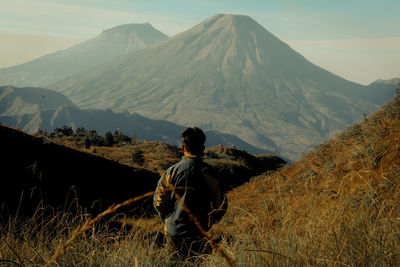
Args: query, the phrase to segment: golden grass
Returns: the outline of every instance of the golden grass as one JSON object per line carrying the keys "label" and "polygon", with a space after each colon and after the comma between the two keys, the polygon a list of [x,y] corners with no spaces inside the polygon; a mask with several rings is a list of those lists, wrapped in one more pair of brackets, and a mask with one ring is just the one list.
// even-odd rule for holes
{"label": "golden grass", "polygon": [[77,228],[68,240],[58,247],[52,258],[48,261],[46,263],[43,267],[47,267],[54,263],[58,257],[60,257],[76,238],[83,233],[89,229],[104,216],[111,214],[117,211],[119,208],[130,205],[132,203],[140,200],[149,196],[155,195],[154,194],[154,192],[149,192],[147,193],[142,195],[134,198],[129,199],[119,204],[110,206],[109,208],[96,216],[95,218],[91,219],[87,219],[84,224]]}
{"label": "golden grass", "polygon": [[[74,218],[69,222],[70,218],[67,213],[62,214],[58,214],[52,218],[44,218],[39,215],[44,210],[38,209],[36,214],[30,219],[22,223],[20,228],[18,218],[11,219],[6,226],[1,228],[3,234],[1,239],[2,243],[6,245],[14,258],[6,254],[0,253],[0,257],[4,255],[9,259],[0,258],[0,263],[8,263],[23,266],[27,265],[26,261],[28,260],[35,265],[47,267],[55,265],[62,266],[64,261],[57,260],[69,251],[75,249],[75,253],[66,256],[68,265],[78,258],[81,262],[83,266],[92,265],[96,265],[94,257],[100,251],[92,251],[92,256],[81,253],[76,253],[77,246],[82,249],[81,245],[93,248],[89,242],[88,237],[85,233],[92,229],[90,237],[96,236],[96,242],[106,242],[111,241],[108,245],[97,248],[109,250],[112,249],[118,251],[127,243],[138,247],[138,242],[150,244],[147,239],[152,239],[153,244],[148,247],[152,257],[161,253],[156,251],[151,251],[152,248],[156,248],[154,237],[149,238],[146,232],[141,231],[141,236],[137,231],[138,227],[130,232],[127,236],[124,236],[122,228],[118,232],[108,230],[106,221],[106,231],[100,228],[96,229],[95,224],[99,222],[104,216],[114,213],[120,208],[128,205],[147,197],[153,196],[155,192],[149,192],[140,196],[126,200],[122,203],[116,205],[112,205],[106,210],[91,219],[83,214]],[[196,217],[191,214],[189,209],[184,204],[178,194],[175,194],[178,201],[183,205],[184,209],[216,251],[223,257],[230,266],[236,265],[220,246],[216,243],[211,235],[203,230]],[[44,237],[53,237],[51,247],[42,242],[45,246],[36,244]],[[162,266],[168,263],[171,255],[167,255],[163,260],[155,259]],[[135,266],[139,266],[139,262],[138,258],[149,255],[146,252],[145,255],[128,257],[134,259]],[[59,244],[51,258],[46,259],[56,244],[57,239]],[[23,240],[28,247],[19,247],[18,239]],[[56,228],[55,237],[49,231],[55,224]],[[32,251],[41,258],[32,261]],[[108,266],[109,262],[109,256],[101,264],[103,266]],[[182,262],[182,264],[189,265],[193,265],[196,261],[192,260],[186,263]],[[74,224],[78,224],[75,230],[72,229]],[[112,256],[110,260],[114,259],[115,254],[107,255]],[[123,220],[125,224],[133,219],[128,220]],[[165,190],[175,190],[173,187]],[[197,257],[200,259],[197,262],[201,262],[201,257]],[[154,258],[149,261],[154,263]],[[149,220],[154,222],[154,218]],[[34,225],[34,229],[29,229]],[[69,225],[69,227],[64,227],[64,225]],[[83,239],[85,244],[81,244]],[[121,262],[126,262],[124,258]],[[142,223],[146,221],[141,219]],[[131,234],[136,231],[135,235]],[[81,240],[77,240],[81,236]],[[165,256],[165,250],[163,256]]]}
{"label": "golden grass", "polygon": [[256,253],[266,265],[285,264],[312,265],[354,265],[365,266],[374,265],[398,266],[400,261],[400,99],[398,96],[392,103],[359,124],[352,126],[329,142],[322,145],[296,162],[271,175],[266,175],[263,179],[259,178],[229,193],[230,207],[221,224],[217,227],[219,232],[229,236],[236,240],[246,240],[240,252],[247,252],[246,261]]}

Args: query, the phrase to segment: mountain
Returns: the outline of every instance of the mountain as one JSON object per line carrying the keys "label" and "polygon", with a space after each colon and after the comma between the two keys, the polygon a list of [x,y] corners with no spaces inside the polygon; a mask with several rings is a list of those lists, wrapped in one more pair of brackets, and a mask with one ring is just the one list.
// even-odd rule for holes
{"label": "mountain", "polygon": [[79,73],[82,73],[94,67],[110,60],[129,53],[138,50],[154,45],[168,38],[167,36],[151,26],[147,23],[145,24],[128,24],[119,26],[105,30],[98,36],[94,38],[67,49],[58,51],[36,59],[26,63],[11,67],[0,69],[0,85],[11,85],[23,87],[26,86],[43,86],[52,83]]}
{"label": "mountain", "polygon": [[[365,87],[339,77],[311,63],[248,16],[227,14],[214,16],[190,29],[154,46],[108,62],[82,75],[78,75],[51,85],[49,87],[65,94],[81,108],[110,108],[117,111],[129,110],[150,118],[163,119],[183,125],[197,125],[205,129],[234,134],[254,146],[271,150],[293,159],[360,118],[365,114],[377,109],[378,105],[371,103],[363,92]],[[279,149],[270,146],[275,143]]]}
{"label": "mountain", "polygon": [[372,83],[366,87],[366,92],[365,96],[368,97],[368,100],[375,103],[379,105],[382,105],[386,103],[392,99],[395,95],[395,89],[400,87],[399,82],[400,84],[400,78],[395,78],[387,80],[380,79]]}
{"label": "mountain", "polygon": [[40,115],[41,110],[51,109],[55,109],[61,106],[68,106],[76,108],[76,107],[68,98],[61,94],[48,89],[27,87],[28,88],[18,88],[10,86],[0,87],[0,122],[10,125],[20,127],[28,131],[35,129],[37,130],[37,126],[42,122]]}
{"label": "mountain", "polygon": [[[131,135],[135,134],[139,140],[154,140],[166,142],[170,144],[179,146],[180,142],[180,133],[183,131],[184,127],[168,121],[149,119],[138,114],[132,114],[128,112],[122,113],[116,113],[110,110],[82,110],[78,108],[65,96],[57,92],[41,88],[19,88],[8,86],[0,87],[0,123],[19,128],[28,133],[37,133],[39,129],[51,132],[56,128],[60,128],[66,125],[74,128],[83,127],[89,130],[95,130],[102,135],[108,132],[113,132],[117,129],[127,135]],[[206,146],[215,146],[219,144],[238,147],[251,153],[267,153],[268,151],[257,148],[249,144],[233,135],[220,133],[215,131],[206,131],[207,139]]]}
{"label": "mountain", "polygon": [[370,85],[374,84],[378,84],[395,85],[395,86],[399,85],[400,81],[400,78],[394,78],[386,80],[382,79],[379,79],[377,80],[373,83]]}

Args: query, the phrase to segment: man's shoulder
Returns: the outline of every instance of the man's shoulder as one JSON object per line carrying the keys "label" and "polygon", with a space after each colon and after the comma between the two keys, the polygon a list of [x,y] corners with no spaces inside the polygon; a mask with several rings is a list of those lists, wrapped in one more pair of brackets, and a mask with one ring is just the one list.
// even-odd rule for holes
{"label": "man's shoulder", "polygon": [[201,160],[189,160],[185,158],[181,158],[183,159],[168,168],[165,172],[165,174],[178,173],[185,170],[186,169],[192,169],[194,164],[197,167],[194,167],[194,168],[200,171],[204,174],[208,174],[209,175],[217,178],[219,176],[217,171],[216,168],[200,159]]}
{"label": "man's shoulder", "polygon": [[187,163],[186,163],[183,159],[178,162],[172,165],[166,170],[164,174],[176,173],[176,172],[181,170],[185,168],[186,168]]}
{"label": "man's shoulder", "polygon": [[216,168],[213,166],[205,162],[203,162],[203,166],[202,170],[204,174],[207,174],[217,178],[218,177],[218,173]]}

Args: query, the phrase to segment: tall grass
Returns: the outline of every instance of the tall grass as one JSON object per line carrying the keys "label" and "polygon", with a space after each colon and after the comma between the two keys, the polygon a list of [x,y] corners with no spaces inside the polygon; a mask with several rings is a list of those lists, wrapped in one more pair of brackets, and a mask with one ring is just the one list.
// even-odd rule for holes
{"label": "tall grass", "polygon": [[360,123],[352,126],[329,142],[323,144],[299,161],[285,167],[275,174],[261,176],[229,194],[230,207],[221,224],[214,229],[236,241],[241,242],[234,254],[244,258],[240,262],[258,265],[282,265],[355,266],[400,266],[400,98],[399,96],[380,111]]}
{"label": "tall grass", "polygon": [[[106,210],[93,218],[86,214],[73,215],[65,211],[49,215],[49,210],[38,209],[34,216],[30,218],[9,217],[8,221],[3,223],[0,229],[1,233],[0,244],[0,264],[22,266],[162,266],[175,264],[169,251],[163,247],[161,230],[162,225],[158,218],[145,219],[141,218],[122,218],[118,215],[104,220],[105,216],[115,213],[120,208],[147,197],[152,196],[155,192],[149,192],[143,195],[128,200],[122,203],[111,206]],[[212,246],[228,261],[229,265],[234,266],[229,261],[229,257],[225,255],[223,250],[215,243],[209,233],[203,231],[207,238],[212,242]],[[181,263],[186,266],[196,265],[205,260],[203,256],[194,257],[186,262]],[[120,222],[116,228],[111,227],[116,222]],[[130,224],[130,229],[123,227]],[[192,216],[196,223],[196,218]],[[181,201],[178,195],[178,201]]]}

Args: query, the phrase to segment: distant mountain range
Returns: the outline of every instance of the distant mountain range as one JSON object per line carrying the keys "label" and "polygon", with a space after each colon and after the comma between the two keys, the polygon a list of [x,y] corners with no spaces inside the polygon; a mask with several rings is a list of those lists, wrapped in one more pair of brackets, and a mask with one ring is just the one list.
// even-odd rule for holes
{"label": "distant mountain range", "polygon": [[380,79],[371,84],[371,85],[376,84],[384,84],[392,86],[393,85],[398,85],[399,87],[400,83],[400,78],[394,78],[392,79],[386,80]]}
{"label": "distant mountain range", "polygon": [[0,69],[0,85],[12,85],[21,87],[30,86],[42,87],[73,75],[82,73],[110,60],[115,58],[156,44],[168,38],[169,37],[147,24],[128,24],[119,26],[103,31],[99,36],[64,50],[58,51],[23,64],[7,68]]}
{"label": "distant mountain range", "polygon": [[[84,123],[87,129],[93,119],[79,120],[76,112],[87,119],[93,113],[103,112],[106,119],[108,113],[118,112],[126,114],[137,113],[153,120],[164,120],[181,125],[197,125],[208,131],[222,132],[230,136],[234,135],[255,147],[273,152],[294,160],[302,154],[373,111],[393,97],[395,86],[379,81],[367,86],[354,83],[337,76],[311,63],[248,16],[227,14],[214,16],[188,30],[170,38],[156,30],[149,24],[137,24],[123,25],[104,31],[100,36],[68,49],[10,68],[0,70],[0,83],[31,86],[49,84],[46,88],[58,91],[69,97],[78,107],[61,107],[57,112],[49,111],[46,116],[61,118],[73,117],[75,122]],[[113,111],[87,111],[85,116],[82,109],[109,109]],[[43,120],[40,125],[44,126],[47,120],[35,116],[37,122]],[[20,116],[19,121],[30,120]],[[101,124],[109,125],[104,118]]]}
{"label": "distant mountain range", "polygon": [[204,128],[234,134],[252,145],[265,149],[275,149],[275,144],[280,148],[279,153],[290,158],[296,158],[303,152],[320,143],[348,125],[362,118],[363,114],[377,110],[379,105],[393,97],[393,90],[381,92],[376,99],[376,90],[343,79],[311,63],[248,16],[234,15],[228,14],[215,16],[178,35],[156,45],[108,62],[86,73],[69,78],[48,87],[65,94],[81,108],[110,108],[114,110],[136,112],[151,118],[171,121],[182,125],[195,124]]}
{"label": "distant mountain range", "polygon": [[[149,119],[137,114],[132,114],[128,112],[122,113],[115,113],[110,110],[82,110],[75,106],[68,98],[57,92],[41,88],[19,88],[8,86],[4,86],[0,88],[0,123],[19,128],[28,133],[36,133],[40,129],[50,132],[65,125],[70,126],[74,128],[83,127],[88,130],[95,130],[99,133],[113,132],[117,129],[124,134],[132,136],[134,133],[139,140],[154,140],[166,142],[175,145],[180,145],[180,134],[185,127],[166,121]],[[268,153],[268,151],[261,149],[255,147],[232,135],[224,134],[214,131],[206,131],[207,139],[206,146],[215,146],[220,144],[234,146],[252,153]]]}

